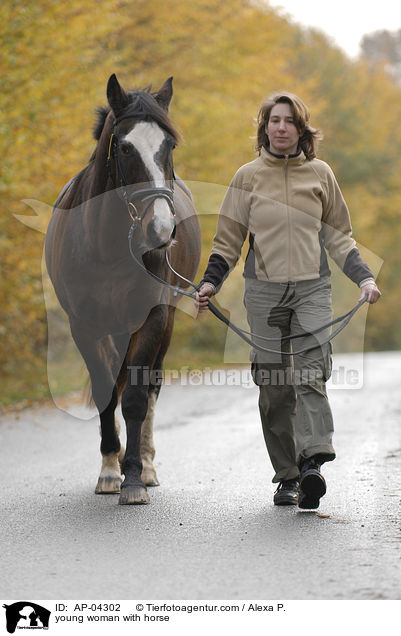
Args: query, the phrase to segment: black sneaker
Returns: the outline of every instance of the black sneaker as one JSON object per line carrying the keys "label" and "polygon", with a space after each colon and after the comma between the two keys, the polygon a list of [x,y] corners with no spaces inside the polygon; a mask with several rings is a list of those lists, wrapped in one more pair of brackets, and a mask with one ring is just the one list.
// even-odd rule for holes
{"label": "black sneaker", "polygon": [[299,485],[298,479],[291,479],[289,480],[284,480],[280,482],[273,499],[275,505],[295,505],[298,503]]}
{"label": "black sneaker", "polygon": [[320,499],[326,492],[326,483],[324,478],[320,472],[320,465],[313,456],[302,462],[300,470],[300,477],[298,506],[303,509],[315,509],[319,507]]}

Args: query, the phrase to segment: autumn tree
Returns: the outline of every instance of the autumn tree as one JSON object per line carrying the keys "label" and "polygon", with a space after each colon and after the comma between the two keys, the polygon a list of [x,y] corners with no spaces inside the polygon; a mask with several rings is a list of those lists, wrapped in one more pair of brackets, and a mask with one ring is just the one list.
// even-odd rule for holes
{"label": "autumn tree", "polygon": [[376,67],[382,65],[387,72],[392,76],[396,83],[401,84],[401,28],[395,31],[381,30],[363,36],[360,47],[362,56],[369,62],[372,67]]}
{"label": "autumn tree", "polygon": [[[9,394],[46,393],[46,317],[43,302],[40,266],[44,236],[20,224],[12,215],[31,214],[21,199],[35,199],[51,206],[64,184],[86,164],[96,144],[91,136],[95,107],[106,103],[105,90],[108,77],[114,71],[127,89],[151,84],[157,89],[169,76],[174,75],[174,97],[170,113],[185,139],[175,152],[175,166],[179,175],[191,183],[203,228],[203,268],[206,262],[215,224],[215,218],[224,189],[240,165],[254,158],[255,115],[264,96],[282,88],[299,94],[311,108],[312,124],[322,128],[325,137],[318,156],[332,164],[350,207],[356,238],[385,260],[379,279],[385,295],[369,314],[367,346],[381,349],[401,347],[398,278],[401,264],[399,214],[400,207],[401,133],[399,122],[401,91],[383,67],[362,59],[352,62],[321,33],[289,23],[261,0],[233,0],[229,4],[214,0],[197,0],[193,2],[151,0],[38,0],[34,3],[5,0],[0,6],[1,69],[3,80],[0,102],[2,170],[0,180],[0,238],[1,262],[0,313],[0,356],[3,379]],[[170,358],[176,365],[190,359],[218,362],[226,331],[210,319],[196,322],[179,312]],[[396,64],[394,41],[391,63]]]}

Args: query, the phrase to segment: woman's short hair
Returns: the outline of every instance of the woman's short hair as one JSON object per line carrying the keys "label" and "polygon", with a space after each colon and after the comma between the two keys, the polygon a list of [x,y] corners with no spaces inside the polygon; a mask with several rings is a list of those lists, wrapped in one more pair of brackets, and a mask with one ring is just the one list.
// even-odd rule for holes
{"label": "woman's short hair", "polygon": [[293,94],[285,92],[280,92],[269,96],[262,104],[259,111],[257,121],[257,142],[254,148],[260,153],[261,146],[269,147],[269,140],[266,132],[265,127],[269,120],[271,111],[274,106],[279,103],[288,103],[292,111],[294,122],[300,136],[299,144],[307,159],[310,160],[316,157],[317,143],[323,138],[320,130],[311,127],[309,110],[303,101],[297,96]]}

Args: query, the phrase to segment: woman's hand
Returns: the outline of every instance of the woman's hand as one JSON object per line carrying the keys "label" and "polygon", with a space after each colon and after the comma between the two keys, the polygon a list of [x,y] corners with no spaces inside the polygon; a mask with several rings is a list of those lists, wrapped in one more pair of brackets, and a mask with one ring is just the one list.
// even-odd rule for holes
{"label": "woman's hand", "polygon": [[206,282],[202,284],[202,285],[198,292],[196,292],[195,297],[195,305],[198,311],[198,312],[202,312],[208,309],[208,299],[216,293],[216,290],[213,284]]}
{"label": "woman's hand", "polygon": [[366,284],[361,287],[361,294],[359,300],[363,300],[364,296],[368,295],[368,302],[372,304],[377,302],[381,295],[380,291],[374,282],[373,282]]}

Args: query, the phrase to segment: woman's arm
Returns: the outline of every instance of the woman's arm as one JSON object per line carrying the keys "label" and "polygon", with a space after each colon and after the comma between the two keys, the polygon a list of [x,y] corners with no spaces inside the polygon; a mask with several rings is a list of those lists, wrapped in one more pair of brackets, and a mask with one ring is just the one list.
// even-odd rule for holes
{"label": "woman's arm", "polygon": [[205,271],[197,297],[196,305],[200,312],[207,309],[208,298],[215,294],[237,262],[240,255],[242,246],[248,233],[251,186],[244,179],[241,168],[234,177],[227,191],[221,206],[218,218],[216,232],[213,240],[213,244],[207,267]]}
{"label": "woman's arm", "polygon": [[376,285],[373,274],[368,266],[362,259],[352,236],[352,230],[350,217],[348,209],[339,186],[332,171],[327,165],[327,180],[324,185],[323,208],[323,215],[322,219],[324,244],[332,258],[347,276],[361,288],[361,300],[367,293],[370,304],[376,302],[381,294]]}

